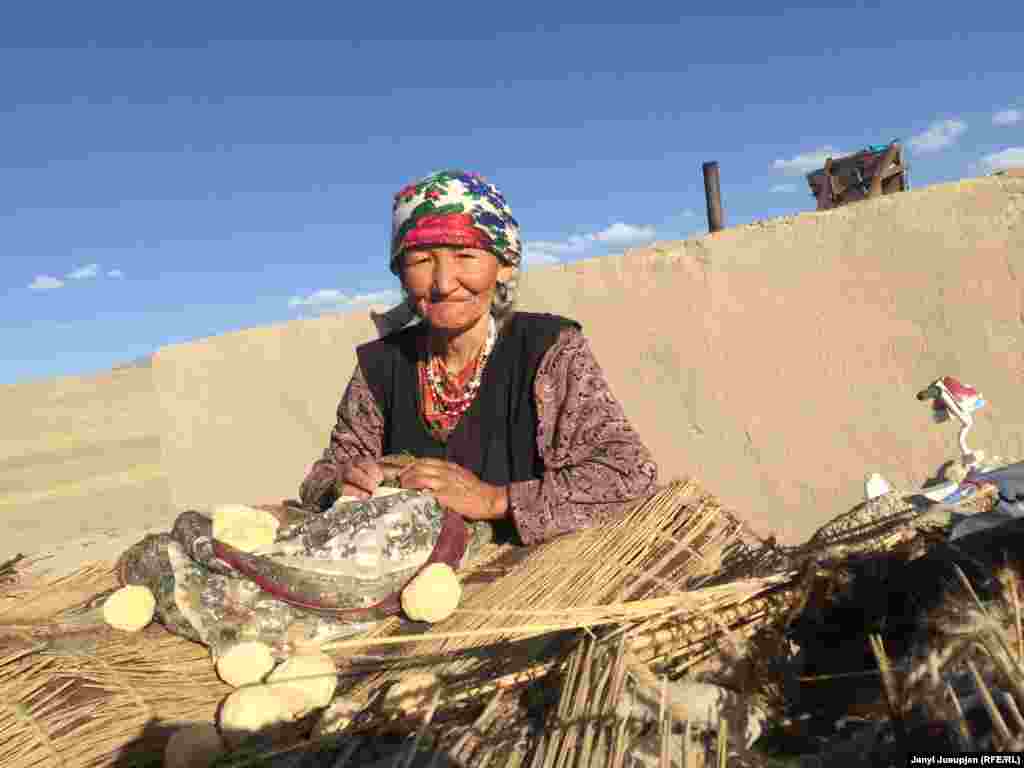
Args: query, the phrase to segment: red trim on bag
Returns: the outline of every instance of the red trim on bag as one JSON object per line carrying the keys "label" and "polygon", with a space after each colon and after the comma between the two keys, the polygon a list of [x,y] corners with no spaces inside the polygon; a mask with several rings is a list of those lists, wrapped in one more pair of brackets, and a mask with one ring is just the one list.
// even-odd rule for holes
{"label": "red trim on bag", "polygon": [[[376,604],[364,608],[336,609],[306,602],[286,587],[276,583],[259,574],[247,561],[243,554],[234,548],[217,540],[212,540],[214,555],[259,586],[261,590],[281,601],[302,609],[348,618],[373,618],[395,615],[401,611],[400,595],[401,589]],[[435,547],[427,561],[411,576],[402,589],[430,564],[445,563],[456,569],[459,561],[465,553],[468,538],[465,522],[458,514],[446,509],[441,531]]]}

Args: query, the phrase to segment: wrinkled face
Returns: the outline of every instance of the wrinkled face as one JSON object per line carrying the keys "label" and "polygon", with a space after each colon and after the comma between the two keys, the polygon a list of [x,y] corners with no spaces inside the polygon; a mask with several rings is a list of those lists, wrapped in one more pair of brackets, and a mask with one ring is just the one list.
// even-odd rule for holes
{"label": "wrinkled face", "polygon": [[495,294],[497,281],[507,281],[515,269],[501,263],[493,253],[482,249],[440,246],[411,249],[403,253],[401,272],[402,283],[417,313],[433,327],[440,330],[459,331],[472,327],[488,313]]}

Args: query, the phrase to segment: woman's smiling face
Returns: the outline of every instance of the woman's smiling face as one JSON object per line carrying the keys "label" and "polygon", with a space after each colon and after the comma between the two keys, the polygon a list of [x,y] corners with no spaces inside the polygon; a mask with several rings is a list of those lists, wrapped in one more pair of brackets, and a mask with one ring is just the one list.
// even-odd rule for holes
{"label": "woman's smiling face", "polygon": [[418,314],[435,329],[457,332],[470,328],[489,312],[498,280],[509,280],[514,269],[501,263],[493,253],[484,249],[439,246],[411,249],[403,253],[401,275],[402,282]]}

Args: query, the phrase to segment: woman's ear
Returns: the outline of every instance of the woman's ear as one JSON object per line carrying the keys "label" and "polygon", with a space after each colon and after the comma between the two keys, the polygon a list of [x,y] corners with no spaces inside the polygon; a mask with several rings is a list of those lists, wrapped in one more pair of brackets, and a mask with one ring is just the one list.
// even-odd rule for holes
{"label": "woman's ear", "polygon": [[507,283],[512,279],[515,273],[516,269],[514,266],[506,264],[500,264],[497,276],[497,282]]}

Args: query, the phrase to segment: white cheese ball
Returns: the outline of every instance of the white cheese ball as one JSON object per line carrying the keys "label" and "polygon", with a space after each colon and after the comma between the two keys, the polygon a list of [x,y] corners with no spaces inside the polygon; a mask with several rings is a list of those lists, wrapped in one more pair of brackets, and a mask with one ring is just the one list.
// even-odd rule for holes
{"label": "white cheese ball", "polygon": [[142,629],[152,622],[155,613],[156,603],[154,595],[147,587],[139,585],[129,585],[119,589],[109,596],[102,608],[103,617],[107,624],[116,629],[128,632],[135,632]]}
{"label": "white cheese ball", "polygon": [[294,656],[286,660],[267,677],[267,685],[273,688],[293,688],[302,692],[308,704],[308,711],[329,706],[337,687],[337,668],[332,658],[325,653],[314,653]]}
{"label": "white cheese ball", "polygon": [[219,720],[221,733],[228,746],[234,749],[256,734],[276,732],[279,727],[294,720],[296,704],[289,695],[280,695],[267,685],[257,685],[237,689],[226,698],[221,707]]}
{"label": "white cheese ball", "polygon": [[274,667],[275,661],[270,648],[267,644],[257,641],[245,641],[233,646],[220,655],[216,662],[216,670],[219,677],[226,683],[236,688],[260,682]]}
{"label": "white cheese ball", "polygon": [[215,507],[212,514],[212,534],[213,538],[242,552],[251,553],[272,546],[275,541],[280,524],[276,517],[268,511],[237,504],[228,504]]}
{"label": "white cheese ball", "polygon": [[165,747],[163,764],[165,768],[209,768],[217,758],[226,751],[224,744],[215,726],[211,723],[194,723],[173,732]]}
{"label": "white cheese ball", "polygon": [[425,568],[402,590],[401,597],[402,609],[410,619],[434,623],[439,622],[450,616],[458,606],[461,597],[462,587],[452,568],[445,563],[432,563]]}

